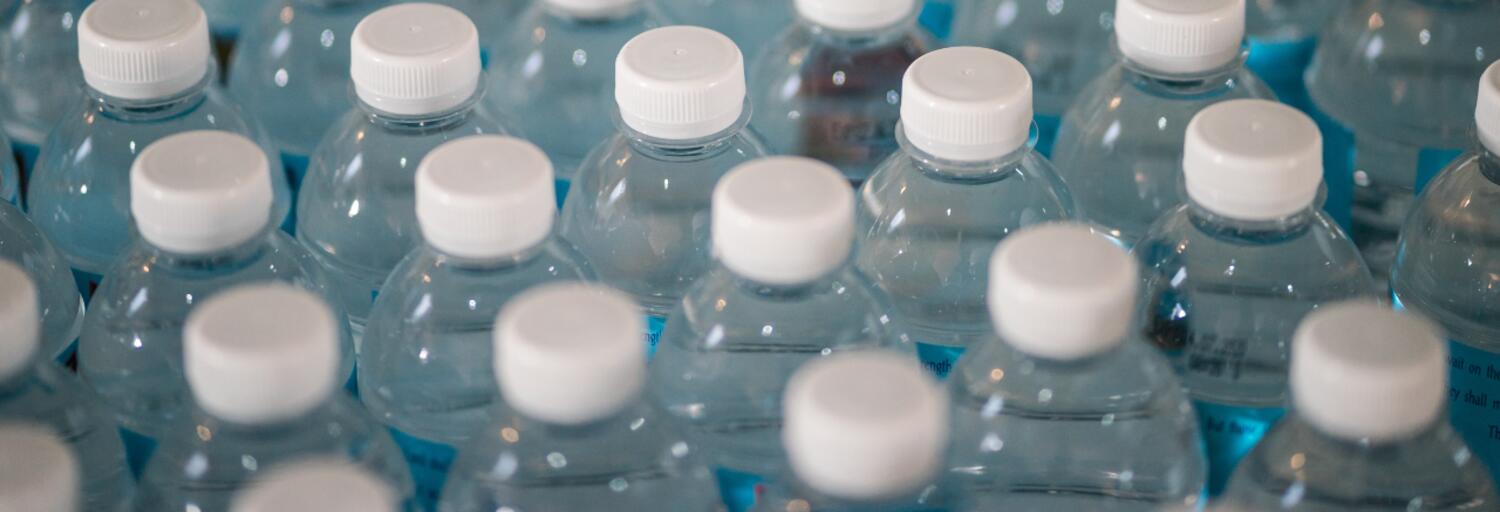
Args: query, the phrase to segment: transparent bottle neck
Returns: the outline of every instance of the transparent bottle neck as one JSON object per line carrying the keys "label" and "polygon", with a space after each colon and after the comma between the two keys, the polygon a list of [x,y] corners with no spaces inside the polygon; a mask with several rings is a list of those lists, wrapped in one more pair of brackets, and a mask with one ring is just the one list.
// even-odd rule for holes
{"label": "transparent bottle neck", "polygon": [[946,181],[980,183],[987,183],[1002,180],[1012,175],[1025,158],[1033,152],[1032,141],[1036,141],[1037,127],[1033,121],[1031,128],[1031,140],[1012,151],[995,159],[963,161],[941,158],[918,147],[907,137],[904,125],[898,124],[896,132],[897,141],[903,155],[910,159],[914,166],[923,173]]}
{"label": "transparent bottle neck", "polygon": [[1242,48],[1239,54],[1226,64],[1197,72],[1183,73],[1171,73],[1155,69],[1126,57],[1119,49],[1117,40],[1111,39],[1110,50],[1121,67],[1124,79],[1144,89],[1160,95],[1169,96],[1195,96],[1207,94],[1234,87],[1249,56],[1248,48]]}
{"label": "transparent bottle neck", "polygon": [[1481,144],[1478,148],[1476,155],[1476,165],[1478,165],[1480,173],[1489,181],[1494,184],[1500,187],[1500,155]]}
{"label": "transparent bottle neck", "polygon": [[[380,110],[359,98],[351,86],[350,93],[358,106],[364,113],[369,122],[395,132],[408,131],[421,131],[445,128],[463,123],[478,107],[484,96],[486,90],[482,85],[465,101],[451,108],[431,113],[408,115],[397,114]],[[485,79],[482,75],[479,83],[484,84]]]}
{"label": "transparent bottle neck", "polygon": [[1311,205],[1290,215],[1268,220],[1250,220],[1234,218],[1211,211],[1195,201],[1189,200],[1187,213],[1192,224],[1200,230],[1217,238],[1226,239],[1247,243],[1267,243],[1297,236],[1309,229],[1316,218],[1317,213]]}
{"label": "transparent bottle neck", "polygon": [[139,99],[128,99],[111,96],[90,86],[84,85],[85,93],[93,110],[112,118],[135,122],[145,122],[165,119],[177,116],[194,109],[206,100],[209,89],[217,76],[216,68],[211,64],[201,80],[188,88],[173,94],[157,98]]}
{"label": "transparent bottle neck", "polygon": [[644,0],[639,0],[617,8],[595,13],[583,14],[555,4],[547,0],[536,0],[535,8],[540,10],[547,16],[565,23],[581,25],[600,25],[618,23],[635,17],[644,13],[647,8]]}
{"label": "transparent bottle neck", "polygon": [[271,227],[267,226],[259,233],[245,241],[230,247],[214,251],[195,254],[173,252],[153,244],[141,237],[141,243],[151,251],[151,260],[154,265],[168,267],[180,272],[193,273],[209,273],[242,267],[258,259],[268,248],[268,237],[272,236]]}
{"label": "transparent bottle neck", "polygon": [[822,293],[832,287],[845,266],[841,266],[819,277],[802,283],[786,284],[777,284],[767,283],[748,278],[732,271],[727,267],[723,269],[732,276],[734,286],[744,294],[758,297],[771,301],[792,301],[801,300]]}
{"label": "transparent bottle neck", "polygon": [[878,28],[863,30],[841,30],[819,24],[799,15],[797,22],[807,30],[815,39],[824,44],[843,47],[860,48],[880,46],[900,40],[916,30],[917,20],[917,12],[912,14],[893,24]]}
{"label": "transparent bottle neck", "polygon": [[425,246],[435,255],[435,264],[462,273],[478,274],[504,272],[523,266],[539,257],[545,250],[545,246],[551,241],[550,237],[531,247],[491,258],[480,258],[456,255],[445,251],[430,243]]}
{"label": "transparent bottle neck", "polygon": [[741,114],[737,120],[727,128],[708,136],[691,139],[668,139],[651,136],[636,130],[625,123],[618,108],[613,110],[614,122],[620,135],[624,138],[634,151],[657,160],[668,161],[695,161],[707,159],[733,149],[735,140],[748,130],[752,112],[750,102],[746,100]]}

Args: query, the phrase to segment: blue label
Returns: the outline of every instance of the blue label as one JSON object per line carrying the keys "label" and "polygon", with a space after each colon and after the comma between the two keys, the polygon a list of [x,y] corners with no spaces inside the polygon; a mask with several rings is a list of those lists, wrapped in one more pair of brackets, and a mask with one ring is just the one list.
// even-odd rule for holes
{"label": "blue label", "polygon": [[762,489],[763,478],[758,475],[722,468],[717,468],[715,474],[721,496],[729,512],[746,512],[754,505]]}
{"label": "blue label", "polygon": [[1347,233],[1351,229],[1354,183],[1355,157],[1355,145],[1354,134],[1327,115],[1310,105],[1308,112],[1318,126],[1323,137],[1323,146],[1324,178],[1327,189],[1327,196],[1324,209]]}
{"label": "blue label", "polygon": [[1500,468],[1500,355],[1482,350],[1455,341],[1450,343],[1449,378],[1450,420],[1457,431],[1461,434],[1471,450],[1487,467]]}
{"label": "blue label", "polygon": [[946,40],[950,34],[954,18],[954,7],[951,0],[932,0],[927,2],[919,15],[919,23],[940,39]]}
{"label": "blue label", "polygon": [[1430,181],[1463,153],[1462,149],[1447,149],[1425,148],[1418,153],[1418,166],[1414,191],[1419,194]]}
{"label": "blue label", "polygon": [[1239,461],[1254,447],[1270,428],[1286,411],[1282,408],[1252,408],[1231,406],[1200,401],[1194,401],[1209,462],[1209,493],[1216,496],[1223,490]]}
{"label": "blue label", "polygon": [[956,366],[960,357],[965,351],[964,347],[959,347],[922,343],[916,343],[917,355],[922,366],[930,373],[940,380],[945,379]]}
{"label": "blue label", "polygon": [[97,289],[102,281],[102,276],[73,268],[72,273],[79,292],[86,305],[89,302],[93,294]]}
{"label": "blue label", "polygon": [[567,195],[570,189],[571,183],[569,180],[561,179],[556,179],[555,184],[556,203],[560,209],[565,201]]}
{"label": "blue label", "polygon": [[157,445],[153,438],[141,434],[122,427],[119,430],[126,454],[128,468],[138,481],[142,476],[146,466]]}
{"label": "blue label", "polygon": [[1303,78],[1304,71],[1309,64],[1316,46],[1316,39],[1312,38],[1285,40],[1272,40],[1252,38],[1249,41],[1249,57],[1246,65],[1251,69],[1270,86],[1282,102],[1305,111],[1309,109],[1310,101]]}
{"label": "blue label", "polygon": [[666,324],[666,318],[653,315],[646,315],[644,339],[648,346],[648,359],[653,356],[659,343]]}
{"label": "blue label", "polygon": [[436,510],[449,469],[457,453],[456,449],[451,446],[422,439],[408,435],[392,427],[390,431],[396,443],[408,462],[416,489],[416,497],[424,510]]}
{"label": "blue label", "polygon": [[1037,138],[1034,148],[1044,156],[1050,158],[1060,126],[1061,120],[1059,116],[1036,114],[1033,119],[1036,124],[1037,134]]}

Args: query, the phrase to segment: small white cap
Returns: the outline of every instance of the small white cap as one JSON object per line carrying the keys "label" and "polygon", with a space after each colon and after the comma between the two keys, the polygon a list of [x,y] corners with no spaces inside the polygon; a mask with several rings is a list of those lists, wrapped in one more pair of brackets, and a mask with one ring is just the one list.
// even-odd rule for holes
{"label": "small white cap", "polygon": [[788,382],[785,394],[783,439],[791,467],[799,479],[814,490],[840,499],[875,500],[910,493],[931,481],[940,471],[948,436],[948,400],[946,392],[908,356],[880,351],[857,351],[816,359],[801,366]]}
{"label": "small white cap", "polygon": [[1170,74],[1182,74],[1204,72],[1224,66],[1238,57],[1245,31],[1245,0],[1117,0],[1114,25],[1119,48],[1125,57],[1149,69]]}
{"label": "small white cap", "polygon": [[70,447],[51,431],[30,425],[18,424],[0,425],[0,511],[13,512],[43,511],[48,512],[72,512],[80,509],[79,496],[81,491],[80,464]]}
{"label": "small white cap", "polygon": [[398,512],[398,501],[396,495],[386,484],[366,470],[347,462],[330,459],[312,459],[277,467],[235,497],[231,512]]}
{"label": "small white cap", "polygon": [[547,423],[574,425],[592,422],[612,415],[636,400],[641,392],[646,374],[646,347],[641,338],[644,322],[639,308],[628,296],[605,286],[577,283],[541,285],[520,295],[504,306],[497,319],[495,330],[495,371],[502,396],[507,404],[521,413]]}
{"label": "small white cap", "polygon": [[589,18],[611,15],[635,6],[642,0],[541,0],[547,5],[574,17]]}
{"label": "small white cap", "polygon": [[1015,151],[1028,141],[1033,114],[1031,78],[1022,64],[1011,56],[991,49],[972,47],[953,47],[926,54],[911,64],[904,75],[901,108],[901,123],[904,134],[917,148],[943,159],[962,161],[981,161],[994,159]]}
{"label": "small white cap", "polygon": [[1476,120],[1478,135],[1483,146],[1493,153],[1500,153],[1500,59],[1488,67],[1481,77],[1478,91],[1476,113]]}
{"label": "small white cap", "polygon": [[795,0],[795,7],[802,17],[815,24],[839,31],[867,31],[891,26],[912,16],[918,5],[917,0]]}
{"label": "small white cap", "polygon": [[615,97],[626,125],[648,136],[673,140],[686,140],[704,137],[723,131],[734,124],[743,112],[746,90],[743,55],[733,41],[714,30],[692,26],[673,26],[647,31],[630,40],[621,50],[616,61]]}
{"label": "small white cap", "polygon": [[186,377],[199,406],[216,417],[238,423],[255,424],[273,423],[296,418],[326,401],[337,388],[337,371],[339,363],[338,330],[332,310],[323,300],[309,291],[278,283],[239,286],[210,297],[189,314],[183,333]]}
{"label": "small white cap", "polygon": [[207,19],[201,7],[193,0],[99,0],[86,8],[78,23],[79,52],[78,57],[86,83],[106,95],[133,100],[149,99],[170,96],[188,89],[201,81],[209,70],[210,50]]}
{"label": "small white cap", "polygon": [[408,3],[383,8],[365,17],[356,27],[351,38],[351,76],[357,95],[362,101],[378,110],[398,115],[424,115],[446,111],[462,104],[474,95],[479,85],[481,70],[478,31],[474,24],[457,9],[430,3]]}
{"label": "small white cap", "polygon": [[40,316],[38,291],[32,278],[19,266],[10,260],[0,259],[0,381],[9,379],[25,371],[31,366],[40,346]]}
{"label": "small white cap", "polygon": [[223,250],[246,242],[265,229],[269,223],[273,199],[270,164],[264,150],[251,140],[231,132],[203,130],[170,135],[147,146],[134,161],[130,172],[131,194],[131,214],[141,236],[151,244],[171,252],[186,254],[202,254]]}
{"label": "small white cap", "polygon": [[1135,310],[1139,273],[1136,262],[1121,248],[1081,224],[1058,222],[1024,229],[1004,239],[991,257],[988,301],[993,321],[1001,338],[1016,349],[1032,356],[1060,360],[1072,360],[1091,356],[1115,347],[1127,337]]}
{"label": "small white cap", "polygon": [[471,136],[448,142],[435,148],[421,161],[416,176],[416,215],[424,237],[430,245],[446,253],[466,258],[493,259],[505,257],[535,246],[545,240],[552,230],[556,213],[555,185],[553,167],[545,153],[530,142],[506,136]]}
{"label": "small white cap", "polygon": [[849,183],[837,170],[825,163],[803,157],[768,157],[740,165],[721,178],[713,191],[711,228],[714,254],[731,272],[758,282],[776,285],[791,285],[807,283],[841,267],[850,254],[854,227],[854,197]]}
{"label": "small white cap", "polygon": [[1188,194],[1193,201],[1215,213],[1239,220],[1273,220],[1312,207],[1322,181],[1322,138],[1317,126],[1304,114],[1288,106],[1270,101],[1245,99],[1219,103],[1201,110],[1189,123],[1184,144],[1183,170]]}
{"label": "small white cap", "polygon": [[1447,348],[1437,327],[1421,317],[1398,312],[1374,302],[1348,302],[1323,307],[1306,316],[1294,334],[1292,353],[1290,383],[1296,412],[1314,426],[1331,435],[1351,440],[1390,441],[1414,435],[1438,421],[1447,400]]}

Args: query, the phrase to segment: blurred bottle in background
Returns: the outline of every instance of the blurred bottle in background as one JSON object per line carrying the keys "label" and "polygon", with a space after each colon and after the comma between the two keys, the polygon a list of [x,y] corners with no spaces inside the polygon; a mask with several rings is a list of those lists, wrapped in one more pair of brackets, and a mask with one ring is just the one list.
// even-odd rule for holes
{"label": "blurred bottle in background", "polygon": [[5,135],[4,131],[0,129],[0,202],[9,203],[16,207],[21,207],[21,174],[18,166],[19,158],[14,156],[13,147],[9,137]]}
{"label": "blurred bottle in background", "polygon": [[1249,46],[1249,57],[1245,64],[1271,87],[1279,100],[1304,111],[1310,111],[1310,102],[1304,80],[1304,75],[1317,44],[1317,37],[1322,27],[1339,3],[1322,0],[1247,0],[1246,35]]}
{"label": "blurred bottle in background", "polygon": [[57,0],[53,1],[14,1],[0,7],[0,74],[0,121],[0,125],[11,138],[25,174],[31,172],[43,142],[53,127],[76,102],[84,80],[78,65],[78,37],[75,28],[90,0]]}
{"label": "blurred bottle in background", "polygon": [[400,500],[392,489],[376,475],[360,467],[334,459],[313,458],[281,465],[274,468],[236,496],[229,512],[403,512],[409,510]]}
{"label": "blurred bottle in background", "polygon": [[215,56],[220,63],[228,63],[230,57],[237,47],[237,41],[241,34],[242,26],[246,25],[267,2],[266,0],[198,0],[207,15],[213,42]]}
{"label": "blurred bottle in background", "polygon": [[31,222],[21,210],[11,204],[0,204],[0,259],[8,260],[21,267],[37,285],[40,294],[41,338],[41,352],[44,357],[63,362],[72,356],[84,316],[84,304],[78,293],[72,274],[65,259]]}
{"label": "blurred bottle in background", "polygon": [[743,52],[746,62],[752,63],[767,44],[791,25],[794,18],[792,0],[655,0],[666,20],[671,23],[702,26],[719,32],[729,37]]}
{"label": "blurred bottle in background", "polygon": [[0,510],[18,511],[79,512],[85,510],[83,501],[80,497],[82,471],[77,456],[58,434],[23,420],[15,423],[0,423],[0,452],[6,455],[0,462]]}

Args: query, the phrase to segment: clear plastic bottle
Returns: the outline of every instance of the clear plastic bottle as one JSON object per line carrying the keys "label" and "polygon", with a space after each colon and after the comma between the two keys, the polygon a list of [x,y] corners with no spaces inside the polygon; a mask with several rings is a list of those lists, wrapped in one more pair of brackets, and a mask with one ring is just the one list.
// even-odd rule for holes
{"label": "clear plastic bottle", "polygon": [[289,461],[313,457],[327,457],[359,465],[373,473],[401,497],[411,497],[412,487],[405,462],[387,431],[350,397],[337,390],[343,376],[339,373],[341,324],[332,309],[313,292],[279,283],[243,285],[206,299],[191,313],[183,330],[183,367],[197,407],[165,429],[141,479],[133,510],[140,512],[180,510],[228,511],[233,495],[267,471]]}
{"label": "clear plastic bottle", "polygon": [[[142,150],[130,171],[132,232],[139,235],[127,252],[109,268],[87,311],[78,350],[78,371],[84,382],[103,398],[123,430],[133,469],[141,469],[164,429],[191,411],[192,401],[182,369],[182,327],[197,304],[233,286],[249,282],[278,281],[307,289],[326,297],[331,294],[325,279],[309,252],[271,224],[271,182],[279,177],[262,148],[242,136],[220,131],[193,131],[166,137]],[[343,354],[341,373],[347,380],[354,364],[344,314],[338,313]]]}
{"label": "clear plastic bottle", "polygon": [[1114,30],[1119,61],[1094,80],[1066,112],[1051,156],[1060,174],[1070,186],[1083,218],[1098,225],[1126,248],[1136,243],[1158,217],[1185,202],[1181,174],[1184,134],[1192,117],[1204,108],[1223,101],[1247,98],[1274,99],[1272,91],[1244,66],[1243,40],[1245,0],[1208,0],[1188,2],[1169,0],[1118,0]]}
{"label": "clear plastic bottle", "polygon": [[603,282],[632,295],[645,308],[648,343],[655,349],[667,317],[688,288],[713,265],[709,237],[710,202],[714,185],[735,166],[767,155],[762,139],[747,127],[752,113],[745,99],[744,63],[739,51],[731,40],[708,29],[678,26],[651,30],[631,40],[621,50],[617,65],[616,97],[620,115],[618,132],[596,147],[579,170],[563,210],[562,235],[577,244],[598,271]]}
{"label": "clear plastic bottle", "polygon": [[773,153],[811,157],[835,165],[856,185],[864,181],[884,159],[898,150],[895,131],[899,113],[901,79],[908,65],[937,45],[916,23],[918,4],[917,0],[794,0],[799,19],[770,42],[750,68],[751,102],[757,111],[752,125],[766,138]]}
{"label": "clear plastic bottle", "polygon": [[412,252],[394,269],[373,309],[360,354],[362,400],[376,418],[389,426],[410,464],[420,499],[431,509],[436,505],[455,452],[486,424],[488,408],[499,397],[492,371],[494,319],[503,306],[525,290],[550,281],[594,279],[594,273],[577,249],[552,233],[556,210],[552,168],[544,152],[528,142],[501,136],[471,136],[437,147],[421,162],[416,177],[416,216],[426,243]]}
{"label": "clear plastic bottle", "polygon": [[1305,115],[1285,105],[1263,100],[1237,100],[1214,105],[1197,114],[1187,128],[1183,164],[1188,202],[1164,215],[1134,249],[1146,268],[1143,307],[1145,337],[1168,355],[1195,403],[1211,463],[1210,488],[1216,495],[1237,463],[1282,413],[1287,397],[1287,374],[1290,338],[1300,319],[1319,305],[1372,294],[1373,280],[1352,241],[1315,203],[1322,182],[1321,143],[1316,125]]}
{"label": "clear plastic bottle", "polygon": [[964,348],[988,338],[991,331],[985,303],[989,256],[997,243],[1015,231],[1029,225],[1074,217],[1073,198],[1046,158],[1027,144],[1032,125],[1031,82],[1021,62],[995,50],[959,46],[921,56],[907,71],[903,87],[902,118],[897,135],[902,149],[879,167],[859,192],[857,265],[890,296],[897,318],[912,331],[924,366],[941,378],[948,375]]}
{"label": "clear plastic bottle", "polygon": [[1105,50],[1110,44],[1113,28],[1115,0],[1072,0],[1043,2],[1008,0],[961,0],[957,9],[951,42],[956,45],[980,46],[998,50],[1019,59],[1033,78],[1038,136],[1035,148],[1044,155],[1050,155],[1063,114],[1082,90],[1114,62],[1113,56]]}
{"label": "clear plastic bottle", "polygon": [[1450,358],[1455,366],[1450,375],[1449,418],[1478,458],[1491,468],[1500,468],[1500,442],[1490,434],[1500,426],[1500,412],[1492,407],[1493,400],[1500,397],[1500,385],[1487,368],[1500,368],[1500,296],[1493,288],[1500,283],[1500,253],[1495,244],[1500,235],[1500,165],[1500,64],[1492,64],[1480,80],[1476,116],[1479,144],[1477,149],[1457,159],[1423,190],[1403,228],[1390,286],[1397,306],[1419,312],[1443,325],[1451,342]]}
{"label": "clear plastic bottle", "polygon": [[[443,143],[469,135],[503,134],[507,131],[481,100],[483,95],[477,32],[472,22],[453,8],[425,3],[388,6],[363,19],[351,36],[351,75],[358,102],[325,136],[314,153],[300,192],[297,213],[297,237],[323,265],[342,307],[349,315],[358,342],[378,290],[394,267],[421,242],[414,207],[414,175],[425,154]],[[405,76],[425,86],[406,88]]]}
{"label": "clear plastic bottle", "polygon": [[5,135],[4,131],[0,129],[0,201],[19,207],[21,199],[20,194],[21,175],[17,165],[17,160],[13,158],[3,158],[4,156],[13,154],[13,147],[9,137]]}
{"label": "clear plastic bottle", "polygon": [[714,250],[719,263],[690,288],[669,320],[652,366],[651,385],[654,396],[678,419],[717,471],[726,499],[737,511],[748,505],[759,480],[783,467],[785,454],[780,443],[782,410],[779,399],[789,376],[806,361],[837,352],[876,348],[903,350],[912,358],[909,337],[889,315],[889,300],[851,262],[854,223],[853,193],[836,168],[801,157],[774,157],[742,165],[724,177],[714,191],[712,222]]}
{"label": "clear plastic bottle", "polygon": [[766,45],[792,23],[794,18],[791,0],[655,0],[669,22],[706,27],[728,36],[744,53],[746,62],[754,62],[755,58]]}
{"label": "clear plastic bottle", "polygon": [[63,257],[19,209],[9,204],[0,204],[0,259],[12,261],[23,268],[37,284],[40,292],[42,332],[41,351],[43,356],[64,361],[71,356],[75,341],[79,335],[84,315],[84,305],[67,264]]}
{"label": "clear plastic bottle", "polygon": [[503,405],[496,408],[489,424],[461,451],[444,494],[441,510],[451,512],[566,510],[661,511],[705,512],[722,509],[709,470],[699,462],[696,447],[680,437],[665,414],[642,395],[646,376],[646,349],[638,337],[643,323],[637,306],[623,293],[599,285],[549,284],[532,289],[506,305],[495,322],[494,363]]}
{"label": "clear plastic bottle", "polygon": [[809,512],[840,511],[885,512],[946,509],[947,490],[943,480],[944,455],[949,443],[949,395],[906,354],[869,351],[836,355],[806,363],[785,384],[785,423],[782,438],[787,456],[782,469],[755,505],[754,512],[805,511]]}
{"label": "clear plastic bottle", "polygon": [[80,498],[80,465],[75,454],[56,433],[28,423],[0,423],[0,453],[7,455],[0,463],[0,510],[19,511],[78,512],[83,510]]}
{"label": "clear plastic bottle", "polygon": [[1136,303],[1141,283],[1137,261],[1083,224],[1054,223],[1019,231],[999,244],[990,262],[990,305],[996,333],[965,357],[952,378],[954,438],[947,465],[963,499],[961,510],[1066,510],[1117,511],[1202,510],[1208,470],[1195,415],[1171,366],[1136,330]]}
{"label": "clear plastic bottle", "polygon": [[1292,409],[1242,462],[1222,502],[1253,511],[1348,512],[1445,511],[1495,510],[1499,501],[1490,474],[1443,417],[1450,359],[1436,326],[1420,318],[1395,312],[1372,301],[1329,305],[1306,317],[1292,340]]}
{"label": "clear plastic bottle", "polygon": [[241,34],[241,30],[246,21],[254,18],[257,11],[261,9],[267,2],[263,0],[198,0],[206,13],[217,53],[221,58],[232,53]]}
{"label": "clear plastic bottle", "polygon": [[336,459],[313,458],[277,466],[237,495],[229,512],[401,512],[413,509],[403,505],[390,486],[368,470]]}
{"label": "clear plastic bottle", "polygon": [[1492,20],[1500,19],[1500,2],[1465,0],[1358,0],[1343,3],[1323,30],[1305,81],[1325,142],[1324,156],[1329,190],[1328,209],[1347,226],[1379,281],[1384,282],[1393,262],[1399,230],[1408,213],[1416,191],[1469,146],[1476,80],[1500,51],[1500,34]]}
{"label": "clear plastic bottle", "polygon": [[647,0],[537,0],[496,39],[489,51],[489,99],[506,118],[523,122],[522,133],[548,153],[557,170],[559,202],[566,194],[568,185],[590,150],[613,133],[611,92],[617,56],[621,48],[635,35],[663,24],[652,5]]}
{"label": "clear plastic bottle", "polygon": [[[27,206],[33,221],[61,251],[77,274],[86,300],[107,267],[124,254],[131,240],[129,210],[130,195],[127,170],[138,153],[154,142],[169,135],[194,130],[223,130],[247,136],[276,155],[257,124],[217,90],[209,54],[208,31],[205,16],[194,0],[99,0],[90,5],[78,21],[79,60],[87,83],[69,111],[48,136],[29,183]],[[287,184],[279,175],[273,182],[276,222],[284,218],[290,205]]]}
{"label": "clear plastic bottle", "polygon": [[[8,261],[0,260],[0,320],[0,391],[0,423],[24,422],[46,428],[68,444],[78,457],[79,474],[74,481],[82,494],[78,510],[89,511],[111,510],[129,497],[130,478],[120,437],[103,404],[69,373],[41,354],[38,288],[22,268]],[[22,457],[0,447],[0,467],[23,462],[27,471],[38,471],[40,461]],[[5,507],[7,492],[0,492],[0,509],[22,511],[59,510],[51,508]],[[48,480],[47,484],[61,484],[65,482]],[[7,469],[0,469],[0,474],[8,473]],[[6,486],[0,482],[0,491]]]}
{"label": "clear plastic bottle", "polygon": [[54,1],[10,1],[0,8],[0,83],[0,118],[3,122],[3,129],[11,138],[25,171],[29,173],[48,134],[74,104],[84,81],[78,63],[78,36],[75,32],[77,21],[91,0],[58,0]]}
{"label": "clear plastic bottle", "polygon": [[1246,34],[1250,52],[1245,65],[1271,87],[1279,100],[1304,111],[1310,111],[1310,102],[1304,80],[1304,75],[1317,45],[1317,34],[1339,3],[1322,0],[1258,0],[1247,2]]}

